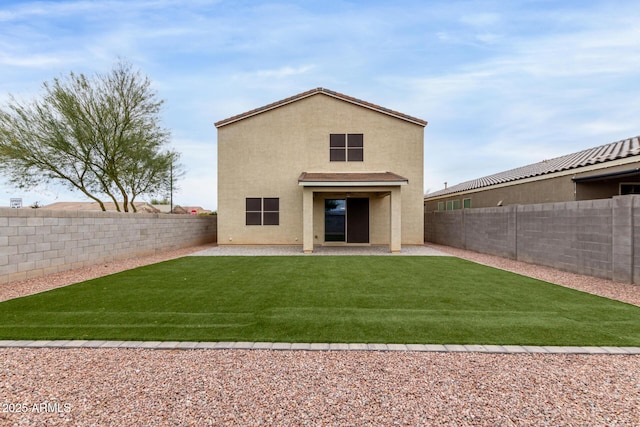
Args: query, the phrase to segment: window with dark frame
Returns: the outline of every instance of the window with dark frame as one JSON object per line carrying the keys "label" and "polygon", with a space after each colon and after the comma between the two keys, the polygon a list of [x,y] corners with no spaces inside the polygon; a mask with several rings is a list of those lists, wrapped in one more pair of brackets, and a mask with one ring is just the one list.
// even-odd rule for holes
{"label": "window with dark frame", "polygon": [[262,225],[262,198],[246,198],[246,225]]}
{"label": "window with dark frame", "polygon": [[279,225],[279,198],[263,198],[263,225]]}
{"label": "window with dark frame", "polygon": [[279,198],[246,198],[246,225],[279,225]]}
{"label": "window with dark frame", "polygon": [[620,195],[640,194],[640,183],[635,183],[631,182],[633,183],[621,183],[620,186]]}
{"label": "window with dark frame", "polygon": [[330,134],[330,161],[346,161],[346,134]]}
{"label": "window with dark frame", "polygon": [[363,161],[363,134],[348,134],[347,139],[347,161]]}
{"label": "window with dark frame", "polygon": [[363,134],[330,134],[330,161],[363,161]]}

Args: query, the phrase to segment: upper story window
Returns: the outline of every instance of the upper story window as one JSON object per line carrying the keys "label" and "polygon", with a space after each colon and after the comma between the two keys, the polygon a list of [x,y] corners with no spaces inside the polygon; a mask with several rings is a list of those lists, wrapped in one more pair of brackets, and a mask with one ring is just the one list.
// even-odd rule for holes
{"label": "upper story window", "polygon": [[363,134],[330,134],[330,161],[363,161]]}

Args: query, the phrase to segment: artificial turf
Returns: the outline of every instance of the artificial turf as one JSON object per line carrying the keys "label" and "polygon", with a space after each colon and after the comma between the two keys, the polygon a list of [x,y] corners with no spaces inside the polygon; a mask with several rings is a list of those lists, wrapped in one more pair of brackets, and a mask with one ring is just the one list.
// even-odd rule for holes
{"label": "artificial turf", "polygon": [[131,270],[49,291],[0,303],[0,339],[92,339],[115,340],[316,342],[490,344],[601,346],[640,346],[640,307],[588,294],[452,257],[291,256],[287,257],[187,257]]}

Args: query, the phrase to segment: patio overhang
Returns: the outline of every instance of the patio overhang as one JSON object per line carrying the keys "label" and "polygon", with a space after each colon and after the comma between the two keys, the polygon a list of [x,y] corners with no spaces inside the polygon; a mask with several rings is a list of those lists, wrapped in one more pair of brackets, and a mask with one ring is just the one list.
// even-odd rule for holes
{"label": "patio overhang", "polygon": [[408,179],[391,172],[355,172],[323,173],[303,172],[298,179],[299,185],[303,187],[303,250],[307,253],[313,252],[314,237],[313,226],[313,205],[314,193],[325,193],[337,191],[346,192],[371,192],[390,197],[389,248],[391,252],[401,252],[401,187],[408,184]]}
{"label": "patio overhang", "polygon": [[408,179],[391,172],[355,172],[333,173],[325,173],[303,172],[298,179],[299,185],[305,187],[382,187],[408,185]]}
{"label": "patio overhang", "polygon": [[632,169],[595,175],[580,177],[575,177],[571,179],[577,183],[606,180],[608,179],[623,178],[636,177],[640,176],[640,167]]}

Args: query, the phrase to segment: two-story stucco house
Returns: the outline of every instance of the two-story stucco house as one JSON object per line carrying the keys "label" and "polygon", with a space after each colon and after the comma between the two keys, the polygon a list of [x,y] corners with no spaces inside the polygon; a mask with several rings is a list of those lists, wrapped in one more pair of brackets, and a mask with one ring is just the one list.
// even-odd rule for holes
{"label": "two-story stucco house", "polygon": [[215,123],[218,130],[218,241],[219,245],[238,244],[302,245],[303,252],[312,252],[316,245],[387,245],[392,252],[400,251],[402,245],[423,245],[423,183],[424,129],[426,121],[322,88],[317,88]]}

